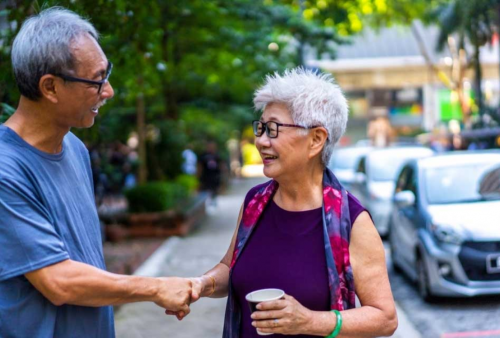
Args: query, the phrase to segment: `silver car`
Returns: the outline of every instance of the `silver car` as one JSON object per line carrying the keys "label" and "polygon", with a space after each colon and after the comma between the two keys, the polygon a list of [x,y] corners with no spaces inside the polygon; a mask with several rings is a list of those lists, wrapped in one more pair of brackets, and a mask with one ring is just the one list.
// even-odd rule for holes
{"label": "silver car", "polygon": [[347,189],[350,189],[352,185],[356,180],[356,172],[361,158],[374,149],[370,146],[352,146],[348,147],[337,148],[333,151],[330,162],[328,166],[333,172],[342,185]]}
{"label": "silver car", "polygon": [[402,270],[412,279],[417,281],[419,292],[425,300],[430,300],[435,296],[470,296],[500,293],[500,153],[486,152],[458,152],[431,157],[410,162],[402,170],[398,177],[389,237],[392,261],[396,270]]}
{"label": "silver car", "polygon": [[361,159],[356,179],[356,183],[353,185],[352,192],[369,211],[376,227],[381,236],[386,236],[389,230],[389,218],[392,208],[392,198],[394,193],[396,177],[404,163],[412,159],[414,159],[432,156],[434,153],[431,149],[419,146],[397,146],[374,150]]}

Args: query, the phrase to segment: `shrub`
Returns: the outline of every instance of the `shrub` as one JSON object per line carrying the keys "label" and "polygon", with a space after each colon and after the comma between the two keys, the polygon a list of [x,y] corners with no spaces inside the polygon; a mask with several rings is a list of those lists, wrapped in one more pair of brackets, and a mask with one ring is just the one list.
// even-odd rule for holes
{"label": "shrub", "polygon": [[174,208],[188,197],[188,192],[181,184],[174,182],[152,182],[137,186],[126,191],[125,195],[128,201],[129,212],[156,212],[165,211]]}
{"label": "shrub", "polygon": [[193,176],[184,174],[183,175],[179,175],[175,180],[175,182],[179,184],[187,191],[188,195],[191,195],[197,191],[199,184],[199,182],[197,178]]}

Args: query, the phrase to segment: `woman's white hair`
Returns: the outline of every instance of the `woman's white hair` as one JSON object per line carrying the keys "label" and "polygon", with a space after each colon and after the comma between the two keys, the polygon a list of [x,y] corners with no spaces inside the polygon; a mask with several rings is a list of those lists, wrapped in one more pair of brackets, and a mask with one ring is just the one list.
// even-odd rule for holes
{"label": "woman's white hair", "polygon": [[322,151],[322,163],[327,166],[335,145],[345,131],[348,117],[348,104],[339,86],[334,81],[332,75],[299,67],[290,70],[286,70],[283,75],[276,73],[267,76],[264,85],[257,89],[254,95],[255,110],[262,111],[271,103],[281,103],[287,105],[294,123],[306,127],[320,125],[327,129],[329,136]]}

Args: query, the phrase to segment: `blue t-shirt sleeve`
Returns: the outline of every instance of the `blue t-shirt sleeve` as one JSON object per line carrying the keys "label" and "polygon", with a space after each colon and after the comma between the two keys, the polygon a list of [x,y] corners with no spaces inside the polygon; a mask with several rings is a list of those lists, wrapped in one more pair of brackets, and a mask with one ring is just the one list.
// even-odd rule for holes
{"label": "blue t-shirt sleeve", "polygon": [[54,226],[46,209],[37,199],[34,193],[24,184],[11,179],[0,176],[0,246],[2,254],[0,256],[0,281],[24,274],[70,258]]}

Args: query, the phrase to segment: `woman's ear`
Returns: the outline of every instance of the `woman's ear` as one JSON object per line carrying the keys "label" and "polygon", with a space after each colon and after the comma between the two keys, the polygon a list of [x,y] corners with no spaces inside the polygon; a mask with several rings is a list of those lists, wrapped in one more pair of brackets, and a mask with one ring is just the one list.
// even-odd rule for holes
{"label": "woman's ear", "polygon": [[310,148],[310,156],[308,157],[312,158],[318,155],[323,150],[324,146],[327,141],[328,137],[328,133],[326,129],[323,127],[319,127],[311,129]]}

